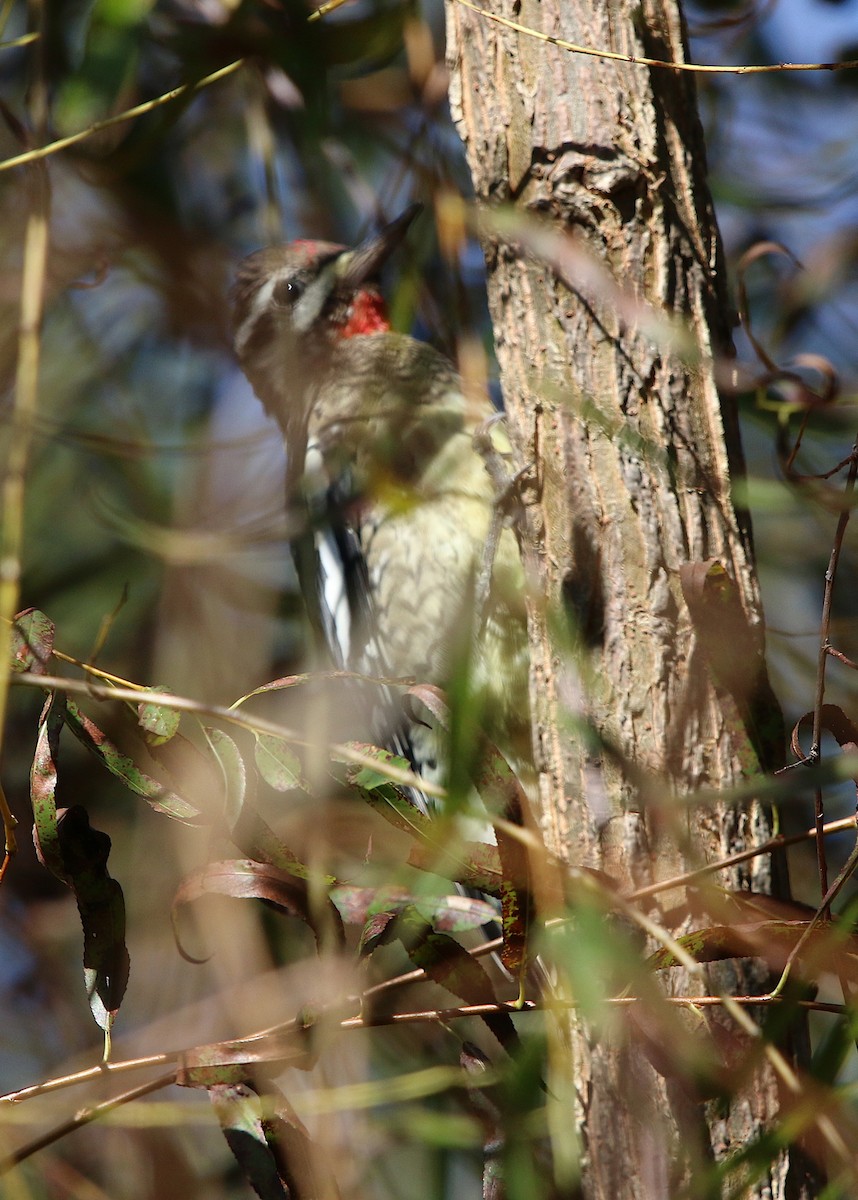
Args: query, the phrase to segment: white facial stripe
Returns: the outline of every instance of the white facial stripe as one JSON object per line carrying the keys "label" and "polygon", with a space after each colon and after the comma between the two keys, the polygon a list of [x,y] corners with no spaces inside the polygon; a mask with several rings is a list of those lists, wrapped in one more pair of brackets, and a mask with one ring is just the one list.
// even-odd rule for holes
{"label": "white facial stripe", "polygon": [[[307,287],[292,309],[291,324],[296,333],[301,334],[308,332],[321,313],[336,282],[338,259],[334,259]],[[251,336],[254,328],[261,315],[273,307],[274,291],[280,283],[288,280],[294,273],[294,268],[284,267],[268,276],[254,294],[247,316],[236,333],[234,342],[237,353],[241,355]]]}
{"label": "white facial stripe", "polygon": [[336,277],[336,259],[321,271],[317,278],[311,282],[293,308],[292,323],[297,333],[307,333],[321,313],[331,293]]}
{"label": "white facial stripe", "polygon": [[288,273],[284,268],[268,277],[257,291],[254,297],[247,316],[236,333],[235,338],[235,347],[238,354],[242,353],[246,344],[261,313],[271,306],[274,290],[284,275]]}

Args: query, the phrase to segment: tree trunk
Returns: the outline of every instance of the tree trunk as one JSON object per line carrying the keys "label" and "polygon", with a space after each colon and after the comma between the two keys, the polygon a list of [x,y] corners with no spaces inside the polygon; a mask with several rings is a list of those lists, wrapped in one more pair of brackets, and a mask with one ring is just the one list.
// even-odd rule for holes
{"label": "tree trunk", "polygon": [[[770,835],[768,813],[757,803],[697,806],[670,800],[702,788],[724,791],[743,778],[753,749],[770,769],[773,740],[748,736],[736,712],[778,718],[765,678],[762,621],[748,527],[734,509],[729,485],[743,467],[734,406],[716,390],[715,365],[730,357],[730,331],[722,251],[706,180],[705,154],[691,75],[580,56],[502,26],[447,0],[452,112],[466,146],[478,204],[487,217],[485,242],[490,307],[509,423],[521,467],[535,466],[538,484],[528,498],[525,541],[539,598],[531,602],[532,684],[540,826],[548,847],[572,863],[598,866],[632,887],[759,841]],[[761,1134],[779,1113],[777,1081],[763,1064],[725,1117],[687,1104],[630,1042],[622,1049],[601,1043],[573,1024],[576,1103],[585,1196],[599,1198],[667,1196],[690,1169],[682,1158],[693,1141],[704,1158],[722,1159]],[[672,0],[494,0],[491,11],[559,39],[623,54],[681,61],[687,55],[682,17]],[[739,612],[731,656],[743,658],[744,694],[717,675],[717,649],[702,631],[693,596],[723,567]],[[748,1195],[794,1197],[813,1194],[801,1161],[784,1154]],[[772,861],[762,857],[720,879],[731,886],[772,891]],[[753,964],[737,961],[719,972],[720,987],[752,993],[764,985]],[[502,240],[493,211],[503,204],[532,219]],[[565,731],[583,718],[599,732],[601,753]],[[574,628],[574,655],[555,617],[565,612]],[[553,242],[532,230],[535,214],[555,229]]]}

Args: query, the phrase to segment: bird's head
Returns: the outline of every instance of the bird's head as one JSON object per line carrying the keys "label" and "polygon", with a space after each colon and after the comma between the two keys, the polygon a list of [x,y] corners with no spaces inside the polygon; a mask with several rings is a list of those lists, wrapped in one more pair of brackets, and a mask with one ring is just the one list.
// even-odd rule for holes
{"label": "bird's head", "polygon": [[381,269],[401,241],[421,206],[414,204],[380,232],[353,248],[317,241],[301,241],[257,251],[240,264],[232,291],[234,346],[242,368],[265,406],[282,420],[297,403],[330,354],[331,344],[339,339],[389,330],[384,302],[376,282]]}

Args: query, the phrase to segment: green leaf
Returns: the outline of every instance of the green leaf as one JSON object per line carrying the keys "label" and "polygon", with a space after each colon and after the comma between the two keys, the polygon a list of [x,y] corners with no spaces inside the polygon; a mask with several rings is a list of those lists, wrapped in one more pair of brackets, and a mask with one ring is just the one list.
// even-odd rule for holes
{"label": "green leaf", "polygon": [[427,918],[437,932],[458,933],[479,929],[488,924],[497,920],[497,913],[495,907],[487,901],[474,897],[455,894],[439,897],[418,899],[415,903],[415,909],[423,916]]}
{"label": "green leaf", "polygon": [[240,819],[247,797],[249,781],[244,760],[235,741],[221,730],[208,726],[204,732],[220,769],[223,785],[223,811],[229,826],[234,827]]}
{"label": "green leaf", "polygon": [[361,743],[349,743],[352,747],[378,760],[379,768],[351,763],[347,765],[345,775],[347,785],[354,790],[382,816],[396,827],[406,832],[432,840],[433,830],[433,821],[419,809],[403,788],[391,781],[384,769],[387,765],[398,771],[411,771],[411,767],[407,760],[381,748]]}
{"label": "green leaf", "polygon": [[377,888],[343,885],[332,889],[329,896],[347,924],[364,924],[370,917],[383,913],[395,913],[410,905],[437,931],[458,933],[481,928],[486,924],[497,919],[497,913],[493,905],[481,899],[456,894],[440,896],[418,896],[401,887],[381,887]]}
{"label": "green leaf", "polygon": [[500,856],[496,844],[466,842],[456,847],[455,853],[448,853],[444,847],[416,845],[409,852],[408,864],[420,870],[439,874],[473,889],[493,895],[500,896],[502,881]]}
{"label": "green leaf", "polygon": [[[164,705],[146,702],[142,702],[137,706],[138,720],[139,724],[143,731],[144,739],[149,746],[160,746],[171,740],[178,731],[181,717],[179,712]],[[156,687],[148,690],[160,693],[168,692],[170,690],[162,687]]]}
{"label": "green leaf", "polygon": [[67,702],[66,723],[71,731],[103,764],[108,770],[118,778],[133,792],[144,797],[155,810],[182,822],[192,824],[199,823],[202,814],[200,810],[148,774],[127,755],[72,701]]}
{"label": "green leaf", "polygon": [[279,792],[286,792],[298,788],[307,791],[307,785],[304,779],[300,759],[284,739],[270,734],[256,734],[255,761],[261,775],[269,785]]}

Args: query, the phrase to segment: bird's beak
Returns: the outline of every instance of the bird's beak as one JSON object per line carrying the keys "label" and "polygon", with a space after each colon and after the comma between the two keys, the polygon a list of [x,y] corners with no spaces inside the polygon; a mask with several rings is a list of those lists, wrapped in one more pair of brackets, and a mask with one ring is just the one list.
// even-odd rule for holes
{"label": "bird's beak", "polygon": [[340,284],[348,288],[357,288],[378,274],[381,268],[402,242],[409,227],[423,207],[420,203],[413,203],[399,216],[378,233],[366,239],[355,248],[340,255],[336,262],[336,273]]}

